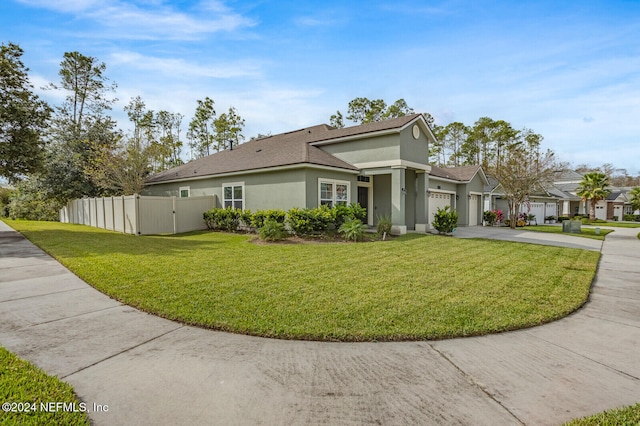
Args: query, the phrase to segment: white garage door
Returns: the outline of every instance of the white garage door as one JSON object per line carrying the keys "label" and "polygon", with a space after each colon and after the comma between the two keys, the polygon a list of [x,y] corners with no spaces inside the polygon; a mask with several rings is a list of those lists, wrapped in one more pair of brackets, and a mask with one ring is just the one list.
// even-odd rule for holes
{"label": "white garage door", "polygon": [[599,201],[596,205],[596,210],[595,215],[596,213],[596,219],[606,220],[607,212],[606,206],[606,202],[602,201]]}
{"label": "white garage door", "polygon": [[544,223],[545,209],[545,203],[523,203],[521,206],[520,212],[526,214],[535,216],[535,221],[539,224]]}
{"label": "white garage door", "polygon": [[469,206],[469,226],[474,226],[478,225],[478,206],[479,198],[481,198],[477,195],[471,195]]}
{"label": "white garage door", "polygon": [[433,222],[434,216],[437,212],[438,208],[444,209],[446,205],[447,206],[451,206],[451,195],[443,193],[431,192],[429,199],[429,226]]}

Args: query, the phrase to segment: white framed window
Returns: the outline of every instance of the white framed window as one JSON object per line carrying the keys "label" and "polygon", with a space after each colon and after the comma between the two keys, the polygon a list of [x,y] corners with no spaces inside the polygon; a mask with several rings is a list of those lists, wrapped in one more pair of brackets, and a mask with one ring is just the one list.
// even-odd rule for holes
{"label": "white framed window", "polygon": [[179,187],[179,197],[181,198],[185,198],[190,197],[190,188],[189,186]]}
{"label": "white framed window", "polygon": [[350,183],[351,182],[325,179],[319,179],[319,205],[327,205],[329,208],[339,204],[345,205],[349,204],[350,196]]}
{"label": "white framed window", "polygon": [[237,182],[233,183],[227,183],[222,185],[223,191],[223,208],[232,207],[238,209],[244,210],[244,192],[245,194],[244,182]]}

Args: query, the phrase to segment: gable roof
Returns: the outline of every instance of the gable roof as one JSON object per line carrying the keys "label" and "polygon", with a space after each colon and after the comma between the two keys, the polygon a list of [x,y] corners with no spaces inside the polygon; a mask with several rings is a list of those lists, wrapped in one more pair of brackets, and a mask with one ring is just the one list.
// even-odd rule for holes
{"label": "gable roof", "polygon": [[464,166],[444,168],[436,166],[431,166],[430,177],[446,179],[462,182],[469,182],[474,178],[477,173],[481,173],[483,184],[488,185],[489,182],[480,165],[471,165],[469,166]]}
{"label": "gable roof", "polygon": [[403,117],[377,122],[343,128],[336,128],[323,124],[253,140],[228,150],[222,151],[154,175],[147,180],[147,184],[152,184],[213,176],[223,174],[249,171],[284,166],[301,165],[305,164],[332,167],[352,171],[359,171],[354,165],[340,159],[313,145],[329,143],[347,138],[368,137],[380,132],[399,131],[416,121],[422,121],[430,132],[422,114],[412,114]]}
{"label": "gable roof", "polygon": [[342,128],[333,128],[327,125],[327,131],[323,133],[319,132],[310,142],[314,145],[335,142],[345,139],[371,134],[394,131],[398,132],[414,122],[422,122],[434,140],[435,139],[422,114],[417,113],[396,118],[353,126]]}

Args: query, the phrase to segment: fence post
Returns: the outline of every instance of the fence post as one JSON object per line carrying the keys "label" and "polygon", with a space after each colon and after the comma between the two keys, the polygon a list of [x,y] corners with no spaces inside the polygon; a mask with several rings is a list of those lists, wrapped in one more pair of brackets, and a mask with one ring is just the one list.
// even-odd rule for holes
{"label": "fence post", "polygon": [[176,196],[172,196],[172,203],[173,211],[172,209],[173,219],[173,234],[177,234],[177,201]]}
{"label": "fence post", "polygon": [[136,236],[137,235],[141,235],[140,220],[140,216],[139,201],[140,197],[138,194],[134,194],[134,201],[135,221],[136,228],[134,232]]}

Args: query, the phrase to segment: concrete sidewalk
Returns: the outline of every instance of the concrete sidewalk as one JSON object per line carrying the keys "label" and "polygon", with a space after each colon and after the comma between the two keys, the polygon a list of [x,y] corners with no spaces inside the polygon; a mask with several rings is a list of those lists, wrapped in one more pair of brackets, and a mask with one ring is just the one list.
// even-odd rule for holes
{"label": "concrete sidewalk", "polygon": [[211,331],[182,325],[134,310],[97,292],[0,221],[0,345],[70,383],[90,408],[95,404],[108,405],[108,411],[89,414],[96,425],[175,424],[439,424],[510,425],[514,424],[555,425],[573,418],[640,401],[640,241],[635,236],[639,230],[619,229],[608,235],[590,302],[580,311],[558,322],[531,329],[483,337],[430,342],[382,343],[327,343],[273,340]]}

